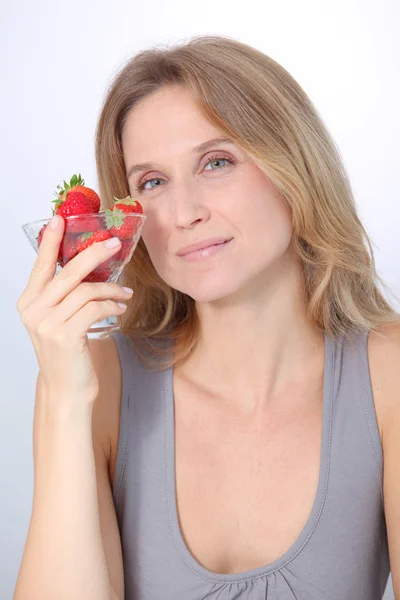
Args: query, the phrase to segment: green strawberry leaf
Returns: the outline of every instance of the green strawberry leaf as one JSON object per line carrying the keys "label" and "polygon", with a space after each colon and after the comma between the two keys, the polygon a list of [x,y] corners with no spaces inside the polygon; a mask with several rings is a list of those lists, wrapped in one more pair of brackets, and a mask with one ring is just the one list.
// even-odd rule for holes
{"label": "green strawberry leaf", "polygon": [[121,227],[125,219],[125,213],[118,209],[110,210],[109,208],[105,213],[105,217],[106,225],[107,229],[111,229],[113,227],[117,227],[115,228]]}
{"label": "green strawberry leaf", "polygon": [[128,195],[126,198],[120,199],[114,197],[115,203],[126,205],[134,205],[136,204],[136,200],[135,200]]}
{"label": "green strawberry leaf", "polygon": [[86,241],[86,240],[91,238],[93,234],[93,232],[86,232],[79,236],[79,240],[82,242]]}

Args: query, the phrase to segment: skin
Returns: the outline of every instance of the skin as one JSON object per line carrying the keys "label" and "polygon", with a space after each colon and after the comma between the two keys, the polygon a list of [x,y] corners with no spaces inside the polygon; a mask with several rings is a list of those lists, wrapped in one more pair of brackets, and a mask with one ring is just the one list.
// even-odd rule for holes
{"label": "skin", "polygon": [[[257,418],[275,402],[293,399],[291,391],[315,388],[321,383],[324,360],[324,343],[322,334],[307,320],[302,291],[303,279],[302,268],[292,249],[292,232],[290,211],[284,199],[269,179],[240,147],[231,143],[216,145],[199,155],[192,154],[192,148],[201,143],[225,135],[201,115],[190,94],[180,86],[159,89],[132,109],[125,124],[122,141],[127,173],[133,164],[151,162],[152,168],[129,175],[130,194],[141,202],[147,217],[142,236],[155,268],[162,279],[174,288],[192,297],[196,302],[201,323],[199,343],[179,371],[196,385],[229,404],[230,408]],[[215,235],[234,239],[215,256],[194,262],[183,261],[175,252],[184,246]],[[139,192],[139,183],[152,178]],[[234,159],[231,166],[225,159]],[[215,162],[219,156],[225,160]]]}

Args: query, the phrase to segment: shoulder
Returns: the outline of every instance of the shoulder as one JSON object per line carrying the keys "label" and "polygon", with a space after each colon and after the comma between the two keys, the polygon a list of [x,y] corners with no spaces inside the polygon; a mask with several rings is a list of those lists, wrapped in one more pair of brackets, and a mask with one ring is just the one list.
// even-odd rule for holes
{"label": "shoulder", "polygon": [[367,347],[372,389],[377,417],[382,443],[384,448],[386,434],[393,425],[393,417],[399,418],[400,414],[400,323],[381,326],[377,331],[385,337],[376,334],[373,330],[369,333]]}
{"label": "shoulder", "polygon": [[122,393],[122,373],[117,345],[112,336],[105,338],[89,339],[88,343],[92,360],[99,382],[99,393],[94,405],[92,418],[93,426],[93,437],[102,448],[108,463],[111,482],[113,482],[118,444]]}
{"label": "shoulder", "polygon": [[394,591],[396,598],[400,596],[400,521],[399,516],[400,496],[400,481],[398,464],[400,453],[400,325],[385,326],[385,340],[373,334],[369,336],[368,342],[370,358],[370,367],[374,399],[379,412],[382,426],[383,470],[383,488],[385,519],[387,528],[390,563]]}

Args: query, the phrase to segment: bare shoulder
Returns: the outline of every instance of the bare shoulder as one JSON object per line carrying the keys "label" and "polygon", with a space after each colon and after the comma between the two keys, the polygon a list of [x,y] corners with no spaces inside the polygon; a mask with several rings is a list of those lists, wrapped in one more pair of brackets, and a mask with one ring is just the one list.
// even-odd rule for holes
{"label": "bare shoulder", "polygon": [[103,448],[108,464],[111,484],[113,484],[114,478],[116,458],[119,435],[119,429],[121,405],[122,383],[122,373],[117,346],[112,337],[88,340],[89,347],[92,359],[99,381],[100,390],[93,409],[93,435]]}
{"label": "bare shoulder", "polygon": [[380,327],[377,331],[385,336],[376,335],[375,331],[371,331],[368,337],[368,357],[370,370],[371,382],[378,422],[382,443],[384,443],[385,433],[391,425],[394,416],[399,414],[400,408],[400,323],[396,323]]}
{"label": "bare shoulder", "polygon": [[383,467],[383,486],[385,519],[387,528],[390,563],[394,593],[396,598],[400,597],[400,514],[399,510],[400,502],[400,483],[398,461],[400,454],[400,325],[396,324],[384,327],[385,340],[373,334],[369,336],[369,344],[371,380],[375,402],[380,415],[382,426]]}

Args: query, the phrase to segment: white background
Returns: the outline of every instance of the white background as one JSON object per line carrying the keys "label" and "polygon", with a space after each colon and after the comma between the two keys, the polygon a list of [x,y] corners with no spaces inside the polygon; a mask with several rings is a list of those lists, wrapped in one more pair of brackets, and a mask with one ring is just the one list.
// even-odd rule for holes
{"label": "white background", "polygon": [[[400,291],[398,260],[400,248],[399,146],[400,134],[400,3],[396,0],[337,0],[330,2],[307,0],[204,2],[186,2],[179,0],[140,2],[124,0],[56,1],[0,0],[1,109],[0,114],[1,202],[3,227],[1,235],[1,320],[3,339],[1,346],[0,461],[0,600],[11,600],[29,523],[33,486],[32,445],[32,422],[37,364],[31,341],[19,318],[16,303],[27,281],[35,255],[20,229],[22,223],[50,216],[50,204],[56,185],[76,172],[81,172],[90,186],[97,187],[94,157],[94,131],[102,99],[110,79],[128,57],[147,46],[184,40],[199,34],[224,34],[254,46],[281,63],[299,82],[314,102],[339,146],[351,179],[360,215],[375,245],[375,257],[379,273],[398,295]],[[394,598],[390,584],[384,599]]]}

